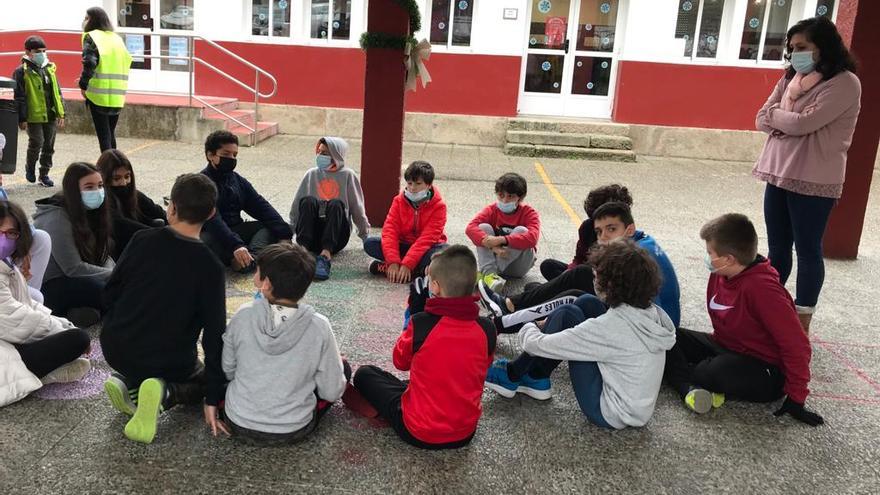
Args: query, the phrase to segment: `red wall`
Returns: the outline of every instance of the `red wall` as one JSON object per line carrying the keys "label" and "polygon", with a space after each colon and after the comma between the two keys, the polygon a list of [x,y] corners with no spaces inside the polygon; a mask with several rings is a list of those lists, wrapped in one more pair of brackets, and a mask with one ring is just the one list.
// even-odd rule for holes
{"label": "red wall", "polygon": [[[81,51],[81,40],[80,35],[68,33],[40,33],[41,37],[45,40],[51,61],[55,63],[58,71],[57,76],[61,87],[76,87],[76,80],[79,76],[81,71],[81,57],[77,55],[52,55],[51,50],[64,50]],[[0,52],[10,52],[19,51],[24,56],[24,41],[29,35],[25,33],[0,33]],[[13,72],[21,63],[20,57],[5,56],[0,58],[0,76],[11,77]]]}
{"label": "red wall", "polygon": [[613,115],[614,122],[688,127],[754,130],[755,115],[766,100],[775,84],[783,74],[782,70],[652,63],[648,62],[620,61]]}

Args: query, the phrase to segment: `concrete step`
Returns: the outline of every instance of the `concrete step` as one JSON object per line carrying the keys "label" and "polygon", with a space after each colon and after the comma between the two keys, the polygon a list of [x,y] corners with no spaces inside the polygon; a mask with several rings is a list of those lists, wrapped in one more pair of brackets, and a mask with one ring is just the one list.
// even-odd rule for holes
{"label": "concrete step", "polygon": [[[254,110],[238,109],[223,111],[228,115],[236,119],[243,124],[249,126],[253,127],[256,122],[256,114]],[[204,117],[206,119],[210,119],[221,120],[225,122],[225,128],[228,130],[242,125],[222,114],[212,111],[210,116]]]}
{"label": "concrete step", "polygon": [[628,136],[630,129],[629,125],[616,123],[605,121],[571,120],[560,119],[556,120],[536,118],[515,118],[508,121],[508,129],[515,131],[534,131],[581,134],[596,134],[618,136]]}
{"label": "concrete step", "polygon": [[636,154],[630,150],[588,148],[584,147],[562,146],[522,144],[507,143],[504,148],[504,152],[509,155],[520,156],[539,157],[564,158],[597,161],[636,162]]}
{"label": "concrete step", "polygon": [[257,123],[256,130],[256,140],[249,129],[241,126],[236,126],[228,130],[240,138],[240,144],[244,146],[254,146],[259,143],[279,133],[279,124],[276,122],[271,122],[261,121]]}
{"label": "concrete step", "polygon": [[571,133],[540,131],[524,131],[508,130],[506,133],[507,143],[577,147],[628,150],[632,149],[632,140],[625,136],[593,134]]}
{"label": "concrete step", "polygon": [[[240,100],[233,98],[216,98],[207,101],[220,110],[227,113],[236,110],[240,107]],[[223,115],[208,106],[203,106],[202,114],[203,118],[213,118]],[[200,103],[196,102],[196,105],[201,105]]]}

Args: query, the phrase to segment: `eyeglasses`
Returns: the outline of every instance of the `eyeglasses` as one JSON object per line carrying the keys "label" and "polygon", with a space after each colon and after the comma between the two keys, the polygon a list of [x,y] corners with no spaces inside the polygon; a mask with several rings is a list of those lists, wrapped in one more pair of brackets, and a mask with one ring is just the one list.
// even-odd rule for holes
{"label": "eyeglasses", "polygon": [[9,230],[7,231],[0,231],[0,234],[3,234],[7,239],[11,240],[15,240],[19,239],[20,235],[19,231],[13,230]]}

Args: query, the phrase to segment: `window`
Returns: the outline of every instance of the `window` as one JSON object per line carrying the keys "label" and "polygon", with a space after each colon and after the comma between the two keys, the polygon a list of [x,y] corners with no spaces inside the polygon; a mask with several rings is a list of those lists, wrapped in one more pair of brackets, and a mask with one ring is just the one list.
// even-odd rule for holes
{"label": "window", "polygon": [[163,29],[186,30],[193,30],[194,24],[194,15],[193,0],[175,0],[171,1],[165,0],[160,0],[160,27]]}
{"label": "window", "polygon": [[430,42],[435,45],[450,46],[470,46],[474,4],[474,0],[432,0],[431,11]]}
{"label": "window", "polygon": [[[724,9],[725,0],[680,0],[679,3],[675,37],[684,41],[684,57],[711,58],[716,58]],[[699,26],[699,35],[697,35]]]}
{"label": "window", "polygon": [[816,11],[816,17],[825,17],[829,19],[829,20],[833,19],[836,0],[818,0]]}
{"label": "window", "polygon": [[349,40],[351,31],[351,0],[311,0],[311,8],[310,37],[314,39],[324,39]]}
{"label": "window", "polygon": [[792,0],[753,0],[748,5],[744,25],[739,58],[743,60],[757,60],[760,53],[762,61],[782,61],[785,50],[785,39],[790,17]]}
{"label": "window", "polygon": [[289,0],[252,0],[252,27],[251,31],[253,35],[262,36],[277,36],[290,37],[290,32],[291,7]]}

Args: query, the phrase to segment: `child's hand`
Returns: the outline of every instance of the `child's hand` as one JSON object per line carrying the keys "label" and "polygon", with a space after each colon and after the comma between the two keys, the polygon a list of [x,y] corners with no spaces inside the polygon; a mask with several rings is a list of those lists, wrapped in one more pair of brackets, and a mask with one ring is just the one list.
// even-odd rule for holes
{"label": "child's hand", "polygon": [[397,264],[392,264],[386,267],[386,277],[390,282],[397,283],[398,272],[401,266]]}
{"label": "child's hand", "polygon": [[233,254],[234,256],[234,269],[242,269],[248,267],[254,260],[247,247],[243,247],[236,249]]}
{"label": "child's hand", "polygon": [[406,284],[411,281],[412,274],[410,269],[405,265],[400,264],[398,272],[398,283]]}
{"label": "child's hand", "polygon": [[59,118],[57,121],[58,127],[60,128],[64,128],[65,124],[65,119],[63,118]]}
{"label": "child's hand", "polygon": [[211,430],[214,437],[218,436],[218,430],[224,433],[228,436],[231,436],[228,428],[222,420],[218,416],[218,407],[206,404],[204,406],[204,415],[205,421]]}
{"label": "child's hand", "polygon": [[496,256],[506,259],[508,256],[508,252],[506,248],[502,247],[495,247],[491,249]]}

